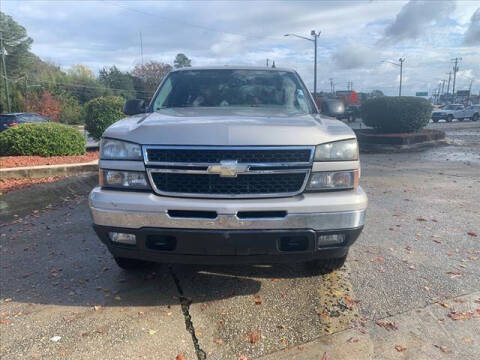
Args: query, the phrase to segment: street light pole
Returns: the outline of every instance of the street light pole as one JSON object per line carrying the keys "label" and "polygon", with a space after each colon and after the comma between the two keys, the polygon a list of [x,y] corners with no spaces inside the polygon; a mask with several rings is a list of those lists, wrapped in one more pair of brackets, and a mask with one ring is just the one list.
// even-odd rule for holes
{"label": "street light pole", "polygon": [[400,73],[399,90],[399,96],[401,96],[402,88],[403,69],[403,64],[405,60],[405,58],[399,58],[399,63],[397,63],[390,61],[384,60],[381,62],[386,62],[396,66],[400,67]]}
{"label": "street light pole", "polygon": [[317,32],[314,30],[312,30],[310,36],[311,34],[312,38],[310,38],[302,36],[295,34],[286,34],[283,36],[292,36],[306,40],[311,41],[314,43],[314,89],[313,93],[315,98],[317,91],[317,40],[321,33],[321,31]]}
{"label": "street light pole", "polygon": [[403,63],[405,60],[405,58],[401,58],[399,59],[400,65],[400,79],[399,92],[399,96],[401,96],[402,86],[403,69]]}

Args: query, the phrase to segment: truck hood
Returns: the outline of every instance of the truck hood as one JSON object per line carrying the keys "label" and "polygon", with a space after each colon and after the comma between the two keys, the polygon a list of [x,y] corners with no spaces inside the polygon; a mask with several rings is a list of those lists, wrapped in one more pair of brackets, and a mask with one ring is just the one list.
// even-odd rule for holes
{"label": "truck hood", "polygon": [[354,137],[355,135],[351,128],[339,121],[322,117],[318,114],[294,115],[279,111],[275,109],[255,108],[168,108],[157,112],[132,116],[121,120],[113,124],[104,132],[103,136],[142,144],[157,145],[210,145],[227,146],[256,145],[314,145]]}

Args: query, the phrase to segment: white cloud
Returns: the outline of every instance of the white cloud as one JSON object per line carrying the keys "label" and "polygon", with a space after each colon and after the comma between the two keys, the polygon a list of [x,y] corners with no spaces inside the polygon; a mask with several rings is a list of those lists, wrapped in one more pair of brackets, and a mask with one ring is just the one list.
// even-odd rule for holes
{"label": "white cloud", "polygon": [[465,34],[464,40],[464,44],[471,46],[474,45],[480,45],[480,8],[478,8],[472,16],[471,19],[470,25]]}

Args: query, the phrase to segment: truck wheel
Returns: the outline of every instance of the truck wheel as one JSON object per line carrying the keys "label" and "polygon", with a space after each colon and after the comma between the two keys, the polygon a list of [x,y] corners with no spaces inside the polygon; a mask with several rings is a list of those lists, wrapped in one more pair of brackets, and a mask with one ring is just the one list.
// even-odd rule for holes
{"label": "truck wheel", "polygon": [[448,122],[452,122],[453,120],[453,115],[448,115],[447,119],[445,120]]}
{"label": "truck wheel", "polygon": [[459,121],[462,122],[464,121],[464,118],[458,118]]}
{"label": "truck wheel", "polygon": [[473,115],[472,120],[473,121],[478,121],[480,116],[479,115],[478,113],[477,113]]}
{"label": "truck wheel", "polygon": [[306,265],[307,269],[314,275],[321,275],[330,273],[342,267],[346,261],[347,255],[339,258],[320,259],[307,262]]}
{"label": "truck wheel", "polygon": [[432,119],[434,123],[438,123],[439,119]]}
{"label": "truck wheel", "polygon": [[153,263],[136,259],[118,257],[114,257],[115,262],[116,262],[119,267],[125,270],[132,270],[141,269],[149,266]]}

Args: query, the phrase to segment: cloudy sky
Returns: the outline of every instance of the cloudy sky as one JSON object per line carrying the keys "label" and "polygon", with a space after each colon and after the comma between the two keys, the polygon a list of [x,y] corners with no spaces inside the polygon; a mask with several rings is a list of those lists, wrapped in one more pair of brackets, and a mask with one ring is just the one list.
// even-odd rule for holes
{"label": "cloudy sky", "polygon": [[185,52],[192,60],[193,65],[226,64],[245,64],[263,66],[267,58],[275,60],[276,66],[295,67],[310,88],[313,83],[313,44],[309,41],[284,36],[285,32],[308,36],[313,28],[321,33],[318,50],[318,88],[327,92],[330,88],[329,78],[333,78],[336,90],[346,89],[348,81],[353,81],[354,89],[361,91],[381,90],[392,96],[398,92],[399,68],[382,60],[397,61],[399,57],[405,57],[404,72],[404,94],[413,96],[416,91],[434,91],[441,79],[448,79],[448,72],[452,69],[451,58],[462,57],[457,78],[457,89],[469,88],[470,80],[474,78],[473,91],[480,92],[480,4],[479,0],[437,1],[433,0],[305,1],[206,1],[23,1],[1,0],[1,9],[25,27],[34,41],[32,50],[43,59],[51,61],[65,68],[78,63],[84,64],[96,71],[104,66],[116,65],[123,70],[129,70],[141,61],[139,33],[143,35],[144,61],[155,60],[172,63],[177,52]]}

